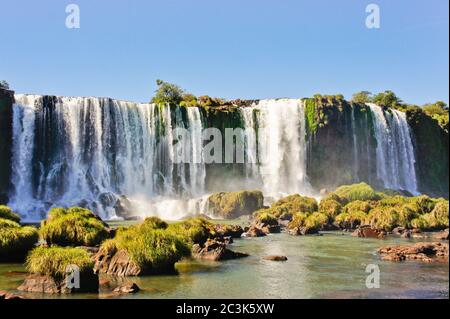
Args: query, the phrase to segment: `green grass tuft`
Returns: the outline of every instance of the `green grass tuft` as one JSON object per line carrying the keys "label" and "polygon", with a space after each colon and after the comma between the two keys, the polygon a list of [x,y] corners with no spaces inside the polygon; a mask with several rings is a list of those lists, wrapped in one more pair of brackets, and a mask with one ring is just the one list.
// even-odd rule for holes
{"label": "green grass tuft", "polygon": [[0,218],[11,220],[17,223],[20,223],[20,219],[21,219],[19,215],[14,213],[11,208],[7,207],[9,206],[0,205]]}
{"label": "green grass tuft", "polygon": [[81,273],[89,271],[93,271],[94,264],[88,252],[79,248],[72,248],[52,247],[48,248],[42,247],[38,247],[31,251],[26,260],[26,267],[27,271],[34,274],[47,275],[56,278],[61,278],[65,276],[68,265],[74,265],[78,266]]}
{"label": "green grass tuft", "polygon": [[28,251],[32,249],[38,241],[39,238],[37,229],[33,227],[20,227],[20,225],[13,221],[5,219],[0,219],[0,261],[23,261]]}
{"label": "green grass tuft", "polygon": [[48,244],[62,246],[96,246],[109,237],[109,233],[106,224],[98,217],[90,211],[86,209],[77,207],[66,209],[61,208],[53,209],[49,212],[48,220],[42,222],[40,233],[41,237],[46,240]]}

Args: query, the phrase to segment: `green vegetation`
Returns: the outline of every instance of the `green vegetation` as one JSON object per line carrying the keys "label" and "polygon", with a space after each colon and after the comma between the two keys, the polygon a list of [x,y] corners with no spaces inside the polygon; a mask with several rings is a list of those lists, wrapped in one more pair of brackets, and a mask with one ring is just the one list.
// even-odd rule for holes
{"label": "green vegetation", "polygon": [[343,204],[354,201],[359,200],[365,201],[370,200],[379,200],[383,197],[381,194],[376,192],[371,186],[365,183],[359,183],[361,184],[344,185],[335,190],[334,193],[341,199],[341,203]]}
{"label": "green vegetation", "polygon": [[115,237],[104,242],[101,246],[101,250],[107,251],[109,255],[113,255],[118,251],[123,250],[127,252],[133,262],[143,270],[143,273],[160,273],[173,272],[175,263],[179,261],[182,257],[190,255],[190,247],[187,240],[192,243],[199,241],[201,237],[205,236],[204,230],[205,221],[198,219],[192,219],[184,222],[171,225],[166,228],[162,227],[164,222],[154,219],[150,222],[145,222],[139,225],[129,227],[118,232]]}
{"label": "green vegetation", "polygon": [[28,251],[32,249],[38,241],[39,238],[37,229],[33,227],[22,227],[14,221],[7,219],[0,218],[0,261],[23,261],[27,255]]}
{"label": "green vegetation", "polygon": [[261,209],[263,206],[264,197],[261,191],[242,191],[238,192],[224,192],[218,193],[211,195],[208,199],[208,204],[209,208],[214,215],[227,219],[232,218],[236,218],[245,215],[251,214],[257,210]]}
{"label": "green vegetation", "polygon": [[320,201],[318,209],[319,211],[320,212],[332,218],[336,217],[338,215],[342,212],[342,206],[340,202],[334,199],[329,197]]}
{"label": "green vegetation", "polygon": [[78,248],[70,248],[52,247],[48,248],[42,247],[36,247],[28,256],[26,262],[26,267],[27,271],[34,274],[47,275],[52,277],[61,279],[65,276],[68,266],[75,265],[79,268],[81,273],[88,272],[93,272],[94,265],[89,253],[82,249]]}
{"label": "green vegetation", "polygon": [[158,79],[156,82],[158,88],[154,97],[152,98],[151,103],[164,104],[169,103],[173,104],[178,105],[183,101],[183,97],[184,91],[178,86]]}
{"label": "green vegetation", "polygon": [[362,92],[355,93],[352,97],[351,102],[363,104],[368,103],[372,101],[372,93],[367,91],[360,91]]}
{"label": "green vegetation", "polygon": [[336,215],[335,221],[340,228],[343,229],[354,229],[359,226],[363,224],[367,217],[367,214],[361,211],[357,211],[353,212],[346,212],[342,213],[337,216]]}
{"label": "green vegetation", "polygon": [[68,246],[96,246],[109,237],[109,232],[106,224],[96,215],[87,209],[76,207],[66,209],[62,208],[55,208],[50,211],[48,215],[48,219],[41,223],[40,235],[49,245]]}
{"label": "green vegetation", "polygon": [[179,236],[183,238],[183,241],[191,245],[194,244],[203,244],[208,239],[212,237],[214,233],[213,226],[210,222],[202,218],[191,218],[184,221],[172,224],[167,228],[168,231]]}
{"label": "green vegetation", "polygon": [[316,212],[311,214],[305,213],[298,213],[294,214],[292,221],[290,221],[287,227],[288,230],[301,229],[303,234],[314,233],[325,228],[325,226],[329,224],[330,220],[328,216],[322,213]]}
{"label": "green vegetation", "polygon": [[441,101],[438,101],[432,104],[427,104],[423,106],[423,110],[427,115],[431,117],[438,122],[441,127],[448,133],[449,121],[449,109],[446,103]]}
{"label": "green vegetation", "polygon": [[17,214],[13,213],[13,211],[9,207],[2,205],[0,205],[0,218],[11,220],[17,223],[21,222],[20,221],[20,216]]}
{"label": "green vegetation", "polygon": [[385,92],[379,93],[374,96],[373,95],[372,102],[380,106],[386,107],[389,108],[397,108],[403,104],[403,102],[393,91],[387,90]]}
{"label": "green vegetation", "polygon": [[256,212],[254,216],[257,223],[265,224],[266,225],[278,225],[278,221],[276,217],[273,215],[269,213],[265,212]]}
{"label": "green vegetation", "polygon": [[313,198],[307,197],[296,194],[281,199],[273,204],[270,208],[265,208],[255,212],[255,216],[263,214],[269,214],[277,218],[285,220],[291,220],[296,213],[312,213],[318,211],[318,206],[317,201]]}

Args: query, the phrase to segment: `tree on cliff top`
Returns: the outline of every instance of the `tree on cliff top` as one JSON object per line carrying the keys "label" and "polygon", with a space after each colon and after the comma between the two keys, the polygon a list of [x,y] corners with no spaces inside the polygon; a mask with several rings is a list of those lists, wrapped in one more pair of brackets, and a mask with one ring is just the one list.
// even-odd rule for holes
{"label": "tree on cliff top", "polygon": [[371,102],[372,98],[372,93],[368,91],[363,91],[353,94],[351,101],[352,102],[356,103],[360,103],[362,104]]}
{"label": "tree on cliff top", "polygon": [[7,89],[9,89],[9,85],[8,82],[4,81],[5,80],[0,80],[0,88],[5,89],[9,90]]}
{"label": "tree on cliff top", "polygon": [[178,86],[158,79],[156,82],[158,88],[155,95],[150,102],[154,103],[168,103],[179,104],[183,99],[184,91]]}
{"label": "tree on cliff top", "polygon": [[373,103],[384,107],[395,108],[396,108],[402,105],[403,101],[398,97],[396,95],[393,91],[387,90],[385,92],[379,93],[373,97]]}

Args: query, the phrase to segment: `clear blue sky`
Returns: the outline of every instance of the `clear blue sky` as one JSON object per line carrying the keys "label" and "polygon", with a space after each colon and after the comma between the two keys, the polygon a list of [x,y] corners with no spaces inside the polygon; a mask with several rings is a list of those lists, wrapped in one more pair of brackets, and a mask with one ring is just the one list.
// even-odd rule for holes
{"label": "clear blue sky", "polygon": [[[13,89],[21,93],[35,93],[78,96],[104,96],[137,101],[148,101],[154,92],[156,78],[176,83],[192,93],[231,98],[303,97],[319,93],[342,93],[349,98],[355,91],[366,90],[374,92],[391,89],[407,102],[421,104],[430,101],[449,100],[449,2],[445,0],[316,0],[312,1],[286,0],[130,0],[126,1],[112,0],[0,0],[0,78],[8,81]],[[81,11],[81,27],[78,31],[65,28],[65,6],[70,3],[79,4]],[[380,4],[381,12],[381,30],[370,30],[365,27],[366,7],[370,3]]]}

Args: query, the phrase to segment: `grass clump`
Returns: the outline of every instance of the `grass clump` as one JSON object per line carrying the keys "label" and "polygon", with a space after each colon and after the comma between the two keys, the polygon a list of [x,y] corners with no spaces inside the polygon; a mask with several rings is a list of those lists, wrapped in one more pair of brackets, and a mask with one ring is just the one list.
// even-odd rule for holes
{"label": "grass clump", "polygon": [[184,241],[190,244],[201,244],[205,242],[214,235],[214,228],[212,224],[206,220],[202,218],[191,218],[184,221],[172,224],[166,229],[172,233],[182,237]]}
{"label": "grass clump", "polygon": [[366,218],[365,223],[370,225],[374,228],[381,230],[388,231],[392,231],[396,227],[400,226],[405,227],[405,222],[402,223],[402,219],[399,213],[395,208],[391,207],[377,207],[372,209]]}
{"label": "grass clump", "polygon": [[107,226],[100,218],[90,211],[90,210],[78,207],[73,207],[68,209],[60,208],[53,209],[49,212],[48,219],[42,222],[40,232],[41,236],[48,244],[62,246],[96,246],[109,237],[109,232]]}
{"label": "grass clump", "polygon": [[382,194],[377,192],[369,185],[365,183],[359,183],[361,184],[346,185],[342,186],[335,190],[335,194],[340,197],[342,204],[347,203],[358,200],[365,201],[376,201],[382,199]]}
{"label": "grass clump", "polygon": [[339,201],[336,200],[331,198],[327,198],[322,200],[319,204],[318,211],[332,218],[336,217],[338,215],[342,212],[342,206]]}
{"label": "grass clump", "polygon": [[289,223],[287,227],[288,230],[297,229],[302,229],[304,234],[316,232],[323,229],[328,225],[330,220],[328,216],[320,212],[316,212],[311,214],[303,213],[298,213],[294,215],[293,219]]}
{"label": "grass clump", "polygon": [[422,230],[440,230],[445,229],[449,227],[449,205],[448,201],[442,200],[437,202],[432,212],[422,215],[414,219],[411,223],[413,227],[418,228]]}
{"label": "grass clump", "polygon": [[22,227],[16,222],[6,219],[0,219],[0,261],[23,261],[28,253],[35,245],[38,241],[39,238],[37,229],[33,227]]}
{"label": "grass clump", "polygon": [[359,226],[362,225],[367,217],[366,213],[362,211],[354,211],[352,212],[346,212],[342,213],[335,218],[335,222],[338,224],[341,229],[354,229]]}
{"label": "grass clump", "polygon": [[89,271],[93,272],[94,264],[88,252],[79,248],[74,248],[52,247],[48,248],[42,247],[38,247],[31,251],[26,260],[26,267],[27,271],[34,274],[47,275],[56,278],[62,278],[65,276],[68,265],[74,265],[78,266],[81,273]]}
{"label": "grass clump", "polygon": [[241,191],[237,192],[222,192],[211,195],[208,199],[208,206],[211,213],[222,218],[236,218],[244,215],[248,215],[262,208],[263,208],[264,197],[261,191]]}
{"label": "grass clump", "polygon": [[308,214],[318,211],[318,206],[317,201],[313,198],[308,197],[295,194],[281,199],[273,204],[270,208],[268,208],[258,211],[257,214],[266,213],[270,214],[274,216],[279,219],[288,220],[292,220],[295,214],[300,213],[304,213]]}
{"label": "grass clump", "polygon": [[267,225],[278,225],[278,219],[273,215],[269,213],[265,212],[260,212],[262,213],[256,213],[254,216],[255,219],[257,223],[259,223]]}
{"label": "grass clump", "polygon": [[[188,242],[186,242],[186,233],[179,233],[176,231],[185,231],[192,235],[188,230],[180,225],[173,228],[169,227],[165,228],[151,228],[147,222],[139,225],[130,227],[117,233],[115,238],[107,240],[101,245],[101,250],[107,251],[109,255],[113,255],[116,251],[125,250],[128,254],[133,262],[143,270],[143,273],[158,273],[173,272],[175,263],[179,261],[182,257],[190,255],[190,247]],[[190,225],[195,224],[190,221]]]}
{"label": "grass clump", "polygon": [[18,223],[20,222],[20,217],[19,215],[14,213],[10,207],[2,205],[0,205],[0,218],[10,220],[15,222]]}

